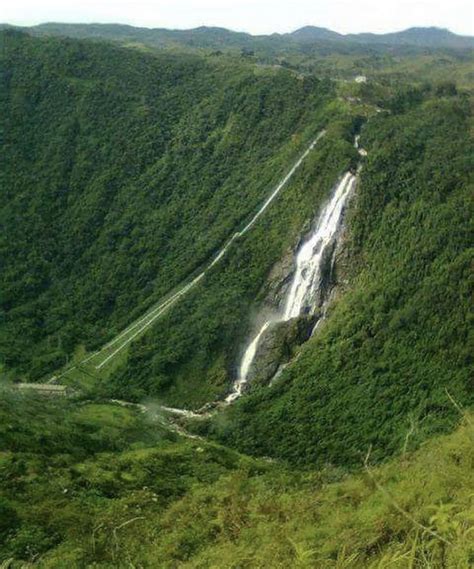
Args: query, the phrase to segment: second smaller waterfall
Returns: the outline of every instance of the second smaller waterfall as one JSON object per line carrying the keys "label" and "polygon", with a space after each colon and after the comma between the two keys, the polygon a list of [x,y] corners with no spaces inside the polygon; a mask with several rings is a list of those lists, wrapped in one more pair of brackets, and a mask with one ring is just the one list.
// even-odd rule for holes
{"label": "second smaller waterfall", "polygon": [[267,320],[260,329],[257,334],[252,340],[245,351],[239,370],[239,377],[234,384],[232,393],[225,399],[229,404],[240,396],[247,380],[251,365],[255,357],[256,353],[261,337],[273,321]]}
{"label": "second smaller waterfall", "polygon": [[226,397],[226,402],[230,403],[240,396],[248,380],[250,370],[262,336],[272,323],[287,321],[306,313],[312,313],[315,309],[315,299],[321,287],[322,274],[327,256],[328,248],[334,245],[342,219],[344,207],[356,183],[356,176],[350,172],[346,172],[336,187],[329,201],[323,208],[313,230],[306,241],[301,245],[296,255],[296,267],[280,315],[264,322],[247,347],[242,358],[239,370],[239,377],[234,383],[232,392]]}

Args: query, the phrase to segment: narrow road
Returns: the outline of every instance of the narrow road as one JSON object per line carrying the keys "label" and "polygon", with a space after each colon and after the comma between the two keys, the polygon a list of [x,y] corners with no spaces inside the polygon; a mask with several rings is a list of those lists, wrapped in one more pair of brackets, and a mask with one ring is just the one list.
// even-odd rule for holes
{"label": "narrow road", "polygon": [[[236,232],[204,267],[200,273],[188,282],[184,282],[172,295],[166,298],[153,307],[144,315],[132,323],[107,344],[81,361],[78,365],[86,364],[93,365],[98,371],[110,362],[130,343],[149,328],[155,321],[175,304],[194,287],[198,284],[205,274],[223,258],[232,243],[248,232],[286,185],[321,138],[327,133],[323,129],[301,155],[286,175],[278,184],[253,217],[241,231]],[[56,381],[77,367],[73,366],[53,379]]]}

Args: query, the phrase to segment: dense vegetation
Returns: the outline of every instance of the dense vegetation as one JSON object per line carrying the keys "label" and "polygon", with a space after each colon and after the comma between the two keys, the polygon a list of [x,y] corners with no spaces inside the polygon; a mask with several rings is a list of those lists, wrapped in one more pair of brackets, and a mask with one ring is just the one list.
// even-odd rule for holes
{"label": "dense vegetation", "polygon": [[196,288],[168,313],[158,320],[149,333],[131,346],[129,356],[107,382],[100,382],[99,387],[102,394],[112,393],[117,397],[136,400],[149,396],[164,398],[169,405],[195,407],[224,396],[234,378],[241,350],[254,324],[254,316],[267,291],[264,284],[273,265],[297,243],[303,227],[312,219],[339,176],[350,164],[356,154],[352,144],[351,121],[337,121],[334,116],[327,133],[286,188],[265,214],[245,237],[235,242],[228,254]]}
{"label": "dense vegetation", "polygon": [[145,50],[165,50],[173,52],[198,52],[213,59],[222,59],[230,55],[252,61],[261,65],[276,65],[293,69],[299,72],[310,73],[335,79],[352,80],[356,75],[364,74],[390,85],[396,81],[401,83],[414,82],[452,80],[463,86],[472,88],[474,81],[474,38],[460,36],[440,28],[414,28],[391,34],[354,34],[342,35],[326,29],[308,26],[287,34],[273,34],[269,36],[255,36],[220,28],[204,27],[188,30],[149,29],[117,24],[76,24],[48,23],[26,29],[30,33],[40,35],[55,35],[111,41]]}
{"label": "dense vegetation", "polygon": [[157,567],[167,568],[182,567],[239,567],[310,568],[443,567],[449,569],[467,569],[473,555],[469,514],[470,478],[473,459],[472,428],[469,417],[454,435],[433,441],[418,453],[405,452],[399,460],[356,476],[345,476],[342,470],[328,469],[303,474],[278,464],[246,458],[224,448],[167,434],[150,415],[103,403],[48,402],[2,393],[0,404],[0,559],[13,569],[31,562],[37,567]]}
{"label": "dense vegetation", "polygon": [[[300,37],[298,52],[225,53],[156,51],[79,40],[29,36],[15,31],[2,31],[0,111],[6,119],[1,148],[0,269],[0,565],[7,567],[133,567],[357,569],[467,569],[472,563],[472,421],[473,371],[472,299],[473,283],[472,120],[469,93],[450,81],[457,76],[472,84],[468,52],[411,51],[397,52],[345,45],[336,49]],[[194,408],[227,394],[242,350],[279,277],[285,279],[296,246],[341,173],[360,161],[352,140],[362,126],[362,144],[369,152],[348,211],[344,245],[336,257],[335,280],[340,286],[325,321],[307,343],[289,348],[297,356],[270,387],[257,383],[236,403],[205,418],[168,423],[160,404]],[[41,378],[104,342],[202,266],[234,232],[243,227],[315,134],[324,127],[327,132],[286,187],[250,231],[236,241],[200,283],[102,373],[89,364],[76,367],[62,381],[75,381],[80,390],[73,399],[50,399],[7,388],[11,377]],[[377,80],[335,83],[312,75],[358,73],[370,68]],[[199,31],[209,43],[222,39],[221,31]],[[401,68],[417,80],[401,84]],[[115,400],[111,397],[146,403],[147,408]]]}
{"label": "dense vegetation", "polygon": [[211,255],[256,208],[293,159],[326,120],[323,110],[333,95],[332,84],[282,70],[262,70],[238,61],[211,63],[192,55],[148,54],[104,44],[68,40],[32,38],[22,33],[3,32],[2,116],[7,117],[2,150],[2,175],[3,199],[0,208],[1,293],[1,351],[6,368],[34,379],[63,365],[80,342],[89,348],[99,345],[174,286]]}
{"label": "dense vegetation", "polygon": [[217,418],[214,424],[220,439],[248,452],[280,457],[308,465],[330,462],[334,464],[359,464],[370,443],[374,446],[374,456],[383,457],[398,451],[408,431],[413,431],[411,441],[419,441],[437,430],[452,427],[453,411],[445,389],[462,402],[472,403],[473,353],[472,318],[473,264],[472,233],[473,206],[471,181],[473,149],[469,103],[462,97],[434,97],[422,102],[409,91],[393,100],[393,116],[373,118],[363,131],[363,142],[369,150],[369,158],[362,173],[355,205],[349,219],[350,235],[349,239],[351,290],[339,299],[324,327],[303,349],[297,361],[285,371],[273,387],[258,388],[228,411],[226,419]]}
{"label": "dense vegetation", "polygon": [[47,23],[27,28],[30,33],[42,35],[52,34],[79,38],[104,39],[132,44],[140,43],[155,47],[163,47],[183,45],[194,48],[235,49],[254,50],[264,50],[277,52],[302,50],[309,45],[335,52],[343,46],[356,51],[360,46],[392,49],[403,46],[423,48],[449,48],[468,49],[474,46],[473,37],[457,35],[446,29],[432,27],[428,28],[416,27],[393,33],[377,34],[364,33],[343,35],[325,28],[306,26],[289,33],[254,36],[244,32],[236,32],[223,28],[202,26],[198,28],[185,30],[174,30],[159,28],[143,28],[120,24],[82,24]]}

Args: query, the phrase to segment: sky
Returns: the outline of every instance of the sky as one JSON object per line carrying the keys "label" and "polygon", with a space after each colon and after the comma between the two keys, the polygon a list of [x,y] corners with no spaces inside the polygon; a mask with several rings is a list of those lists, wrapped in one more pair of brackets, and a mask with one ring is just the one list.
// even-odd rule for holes
{"label": "sky", "polygon": [[446,28],[458,34],[474,35],[474,2],[470,0],[0,0],[0,21],[17,25],[32,25],[44,22],[123,23],[138,26],[186,29],[203,25],[225,27],[230,29],[258,34],[292,31],[305,25],[322,26],[341,33],[371,32],[378,33],[402,30],[414,26],[436,26]]}

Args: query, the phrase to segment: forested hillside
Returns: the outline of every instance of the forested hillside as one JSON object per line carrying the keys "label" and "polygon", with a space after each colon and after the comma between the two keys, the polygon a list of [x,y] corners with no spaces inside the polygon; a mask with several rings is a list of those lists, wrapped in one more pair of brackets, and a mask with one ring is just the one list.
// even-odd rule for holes
{"label": "forested hillside", "polygon": [[345,465],[359,464],[369,445],[373,445],[373,456],[382,458],[400,450],[407,435],[413,445],[441,429],[451,429],[456,413],[448,394],[465,404],[472,404],[474,388],[472,316],[473,272],[473,160],[472,121],[468,98],[429,96],[421,101],[412,92],[394,98],[392,116],[380,116],[369,121],[363,131],[362,141],[369,153],[349,219],[348,257],[342,268],[351,282],[350,290],[335,303],[333,312],[314,338],[305,345],[295,363],[287,368],[272,387],[258,387],[215,421],[215,429],[220,440],[251,453],[279,457],[306,465],[326,463]]}
{"label": "forested hillside", "polygon": [[254,36],[250,34],[220,28],[203,26],[199,28],[187,30],[171,30],[156,28],[143,28],[118,24],[79,24],[48,23],[24,29],[33,35],[46,36],[61,36],[99,41],[105,40],[147,51],[159,50],[174,53],[198,53],[214,59],[225,58],[228,54],[261,65],[274,65],[333,79],[352,80],[356,74],[364,74],[390,85],[396,81],[401,83],[452,80],[472,89],[474,82],[474,41],[472,37],[460,36],[442,28],[415,28],[388,34],[352,34],[342,35],[327,29],[311,26],[306,26],[291,33]]}
{"label": "forested hillside", "polygon": [[194,408],[224,396],[235,378],[243,345],[254,324],[254,317],[267,292],[267,278],[273,266],[297,244],[303,228],[309,223],[343,171],[355,160],[356,153],[352,145],[351,120],[338,122],[334,116],[326,134],[287,188],[248,234],[233,245],[229,253],[195,289],[170,311],[157,321],[149,333],[132,345],[127,359],[107,382],[102,382],[97,386],[101,394],[111,393],[117,397],[139,401],[145,397],[154,396],[164,400],[169,404]]}
{"label": "forested hillside", "polygon": [[33,38],[18,32],[2,32],[3,81],[2,115],[7,118],[2,149],[2,175],[3,199],[0,207],[2,283],[1,349],[6,368],[35,379],[63,365],[80,343],[93,348],[106,340],[200,265],[253,213],[294,158],[335,112],[328,105],[333,95],[331,83],[281,70],[262,70],[236,60],[214,62],[192,55],[146,54],[105,44],[48,38]]}
{"label": "forested hillside", "polygon": [[342,45],[354,49],[359,45],[389,46],[394,47],[407,46],[468,49],[474,46],[472,37],[458,35],[446,29],[434,27],[414,27],[398,32],[377,34],[373,33],[341,34],[328,29],[314,26],[306,26],[290,33],[263,35],[253,35],[243,32],[236,32],[225,28],[204,26],[186,30],[138,27],[120,24],[69,24],[52,22],[26,28],[29,33],[43,35],[51,34],[78,38],[105,39],[130,43],[140,43],[154,47],[187,46],[193,48],[234,49],[264,49],[272,51],[303,51],[310,43],[336,50]]}
{"label": "forested hillside", "polygon": [[[474,355],[473,319],[474,265],[473,142],[471,53],[406,50],[403,55],[347,45],[337,49],[302,40],[297,53],[278,48],[288,39],[276,38],[272,54],[210,51],[192,46],[125,46],[102,41],[29,35],[15,30],[0,30],[0,113],[4,120],[0,152],[0,565],[6,569],[79,567],[341,569],[468,569],[474,560],[472,506]],[[137,334],[102,368],[91,354],[174,292],[177,300]],[[241,361],[262,323],[270,324],[253,361],[270,354],[274,372],[243,378]],[[290,284],[301,283],[314,268],[303,289],[311,292],[290,319],[282,316]],[[243,35],[200,29],[205,41],[240,41]],[[254,224],[250,222],[273,191],[283,188]],[[354,72],[374,71],[366,81],[354,82]],[[232,388],[244,378],[246,384],[234,402]],[[17,385],[26,380],[62,385]],[[327,32],[306,28],[303,37]],[[319,240],[306,240],[323,226]]]}

